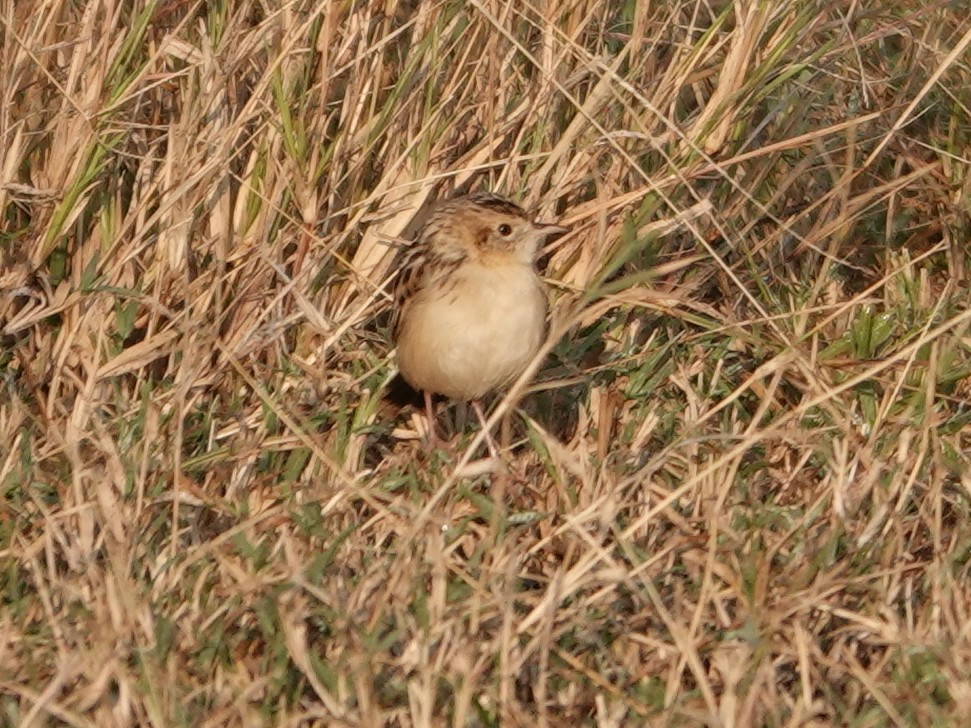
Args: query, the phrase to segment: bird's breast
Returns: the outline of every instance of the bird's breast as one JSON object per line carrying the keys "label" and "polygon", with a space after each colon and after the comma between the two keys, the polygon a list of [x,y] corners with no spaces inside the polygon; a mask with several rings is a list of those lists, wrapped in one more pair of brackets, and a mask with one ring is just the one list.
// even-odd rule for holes
{"label": "bird's breast", "polygon": [[444,286],[424,290],[412,300],[404,315],[398,341],[398,364],[404,378],[415,387],[457,399],[475,399],[519,376],[541,345],[545,329],[546,299],[540,280],[531,266],[520,265],[488,266],[468,264],[456,271]]}

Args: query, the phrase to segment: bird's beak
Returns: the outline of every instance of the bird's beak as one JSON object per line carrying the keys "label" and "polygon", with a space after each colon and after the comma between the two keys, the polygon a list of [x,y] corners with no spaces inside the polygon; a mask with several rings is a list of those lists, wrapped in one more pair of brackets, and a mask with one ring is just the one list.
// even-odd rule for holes
{"label": "bird's beak", "polygon": [[569,228],[551,223],[533,222],[533,226],[536,231],[544,235],[551,235],[569,232]]}

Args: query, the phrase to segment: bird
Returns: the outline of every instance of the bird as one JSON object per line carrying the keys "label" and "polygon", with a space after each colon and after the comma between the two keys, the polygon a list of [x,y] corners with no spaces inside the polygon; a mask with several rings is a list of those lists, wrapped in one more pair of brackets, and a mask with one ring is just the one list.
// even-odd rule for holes
{"label": "bird", "polygon": [[[440,201],[430,210],[429,217],[404,254],[396,281],[391,325],[396,345],[396,364],[403,380],[423,395],[430,446],[437,445],[434,422],[433,395],[441,395],[451,400],[471,402],[481,424],[486,424],[479,400],[487,394],[512,384],[522,373],[544,343],[548,303],[546,291],[534,261],[545,237],[569,231],[558,224],[538,222],[514,201],[490,192],[480,192]],[[487,434],[487,442],[494,457],[496,451]]]}

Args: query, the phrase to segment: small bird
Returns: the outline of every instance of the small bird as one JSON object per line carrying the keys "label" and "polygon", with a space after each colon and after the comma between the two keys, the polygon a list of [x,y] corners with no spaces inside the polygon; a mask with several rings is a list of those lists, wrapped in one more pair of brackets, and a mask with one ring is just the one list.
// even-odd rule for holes
{"label": "small bird", "polygon": [[435,207],[404,258],[397,281],[392,325],[397,346],[397,363],[403,379],[424,396],[430,444],[436,443],[432,397],[436,394],[455,400],[471,401],[479,419],[485,421],[478,399],[516,380],[539,350],[544,337],[547,304],[546,292],[534,265],[538,250],[545,236],[568,230],[558,225],[537,222],[515,203],[491,193],[478,193],[446,200]]}

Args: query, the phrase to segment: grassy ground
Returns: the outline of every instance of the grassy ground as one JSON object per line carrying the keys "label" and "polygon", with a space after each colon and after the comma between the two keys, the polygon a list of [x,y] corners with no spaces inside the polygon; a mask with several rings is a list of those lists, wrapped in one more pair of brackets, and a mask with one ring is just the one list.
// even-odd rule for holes
{"label": "grassy ground", "polygon": [[[0,0],[0,725],[731,726],[956,726],[971,713],[971,352],[968,238],[971,207],[971,26],[964,3],[938,1],[610,2],[606,0],[333,2]],[[496,190],[573,229],[544,256],[555,335],[526,392],[491,403],[509,424],[502,475],[486,461],[477,428],[443,412],[451,447],[428,453],[417,412],[385,398],[394,369],[386,312],[396,256],[427,203],[460,190]]]}

